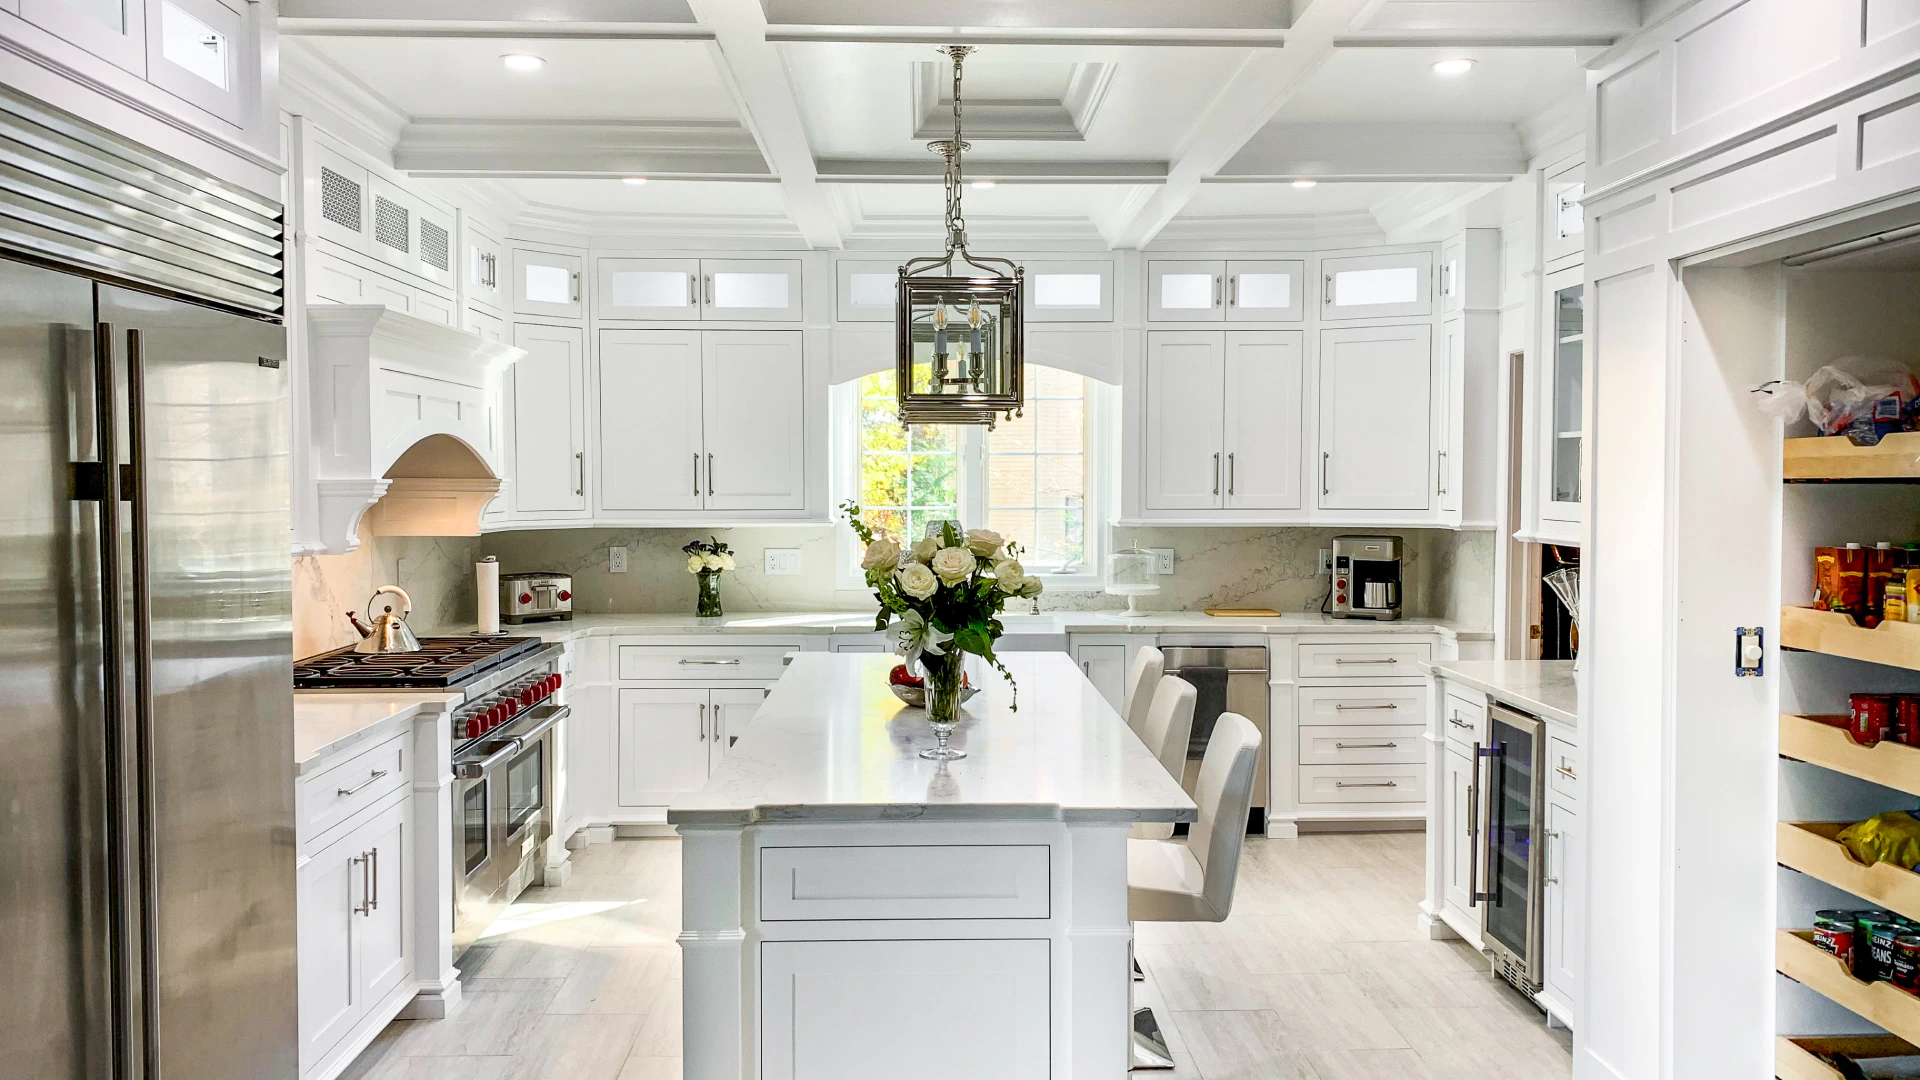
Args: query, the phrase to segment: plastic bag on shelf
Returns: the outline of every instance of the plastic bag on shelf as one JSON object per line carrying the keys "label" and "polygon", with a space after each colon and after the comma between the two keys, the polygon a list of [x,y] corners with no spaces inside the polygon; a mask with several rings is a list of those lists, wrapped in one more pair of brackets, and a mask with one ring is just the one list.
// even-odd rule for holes
{"label": "plastic bag on shelf", "polygon": [[1920,821],[1909,811],[1893,811],[1850,825],[1838,833],[1836,839],[1858,860],[1868,866],[1884,861],[1910,870],[1920,861]]}
{"label": "plastic bag on shelf", "polygon": [[1803,383],[1782,380],[1771,382],[1757,389],[1761,411],[1791,422],[1805,415],[1823,435],[1849,434],[1862,444],[1872,444],[1888,432],[1911,429],[1913,404],[1920,395],[1920,379],[1904,364],[1878,356],[1848,356],[1818,369]]}

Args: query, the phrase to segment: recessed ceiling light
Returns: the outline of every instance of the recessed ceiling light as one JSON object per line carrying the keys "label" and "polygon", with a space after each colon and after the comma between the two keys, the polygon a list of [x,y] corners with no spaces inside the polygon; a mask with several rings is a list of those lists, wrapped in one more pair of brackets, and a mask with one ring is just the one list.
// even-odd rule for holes
{"label": "recessed ceiling light", "polygon": [[977,189],[989,189],[996,186],[996,182],[992,180],[975,180],[970,183],[971,187]]}
{"label": "recessed ceiling light", "polygon": [[1292,182],[1292,187],[1302,189],[1311,188],[1317,186],[1317,180],[1309,179],[1299,179]]}
{"label": "recessed ceiling light", "polygon": [[502,62],[507,69],[514,72],[527,73],[537,72],[545,66],[546,62],[543,58],[532,54],[514,53],[501,56]]}
{"label": "recessed ceiling light", "polygon": [[626,177],[621,181],[625,184],[633,186],[644,186],[648,181],[646,177]]}
{"label": "recessed ceiling light", "polygon": [[1431,65],[1434,73],[1443,77],[1457,77],[1468,74],[1477,62],[1468,58],[1452,58],[1439,61]]}

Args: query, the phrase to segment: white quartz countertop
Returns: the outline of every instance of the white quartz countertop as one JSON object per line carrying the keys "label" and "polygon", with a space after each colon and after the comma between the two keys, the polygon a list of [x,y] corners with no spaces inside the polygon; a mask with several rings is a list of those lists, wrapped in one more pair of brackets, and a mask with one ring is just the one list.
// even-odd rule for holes
{"label": "white quartz countertop", "polygon": [[996,673],[988,675],[951,741],[970,756],[941,764],[917,756],[935,741],[922,710],[905,707],[889,690],[886,676],[899,659],[890,655],[819,653],[798,655],[702,789],[674,801],[667,814],[670,824],[723,825],[765,822],[1052,819],[1083,822],[1192,821],[1196,806],[1064,653],[1007,654],[1002,658],[1019,684],[1018,711],[1012,711],[1012,691]]}
{"label": "white quartz countertop", "polygon": [[349,692],[327,691],[294,693],[294,718],[296,775],[304,775],[326,759],[359,743],[370,743],[403,731],[423,711],[439,711],[463,698],[459,693],[425,693],[389,694],[377,692]]}
{"label": "white quartz countertop", "polygon": [[[1198,612],[1153,612],[1135,619],[1109,613],[1060,611],[1039,614],[1007,613],[1006,622],[1009,634],[1037,633],[1122,634],[1207,633],[1289,634],[1304,633],[1448,633],[1460,640],[1491,639],[1491,631],[1461,626],[1448,620],[1416,617],[1389,622],[1337,619],[1317,613],[1286,613],[1270,617],[1217,617]],[[727,615],[716,623],[704,624],[689,614],[576,614],[572,620],[503,625],[501,633],[538,636],[549,641],[565,641],[594,636],[687,635],[775,635],[861,634],[874,631],[874,612],[749,612]]]}
{"label": "white quartz countertop", "polygon": [[1429,670],[1440,677],[1475,688],[1492,697],[1539,717],[1573,727],[1578,727],[1576,687],[1572,661],[1531,661],[1497,660],[1493,661],[1449,661],[1428,665]]}

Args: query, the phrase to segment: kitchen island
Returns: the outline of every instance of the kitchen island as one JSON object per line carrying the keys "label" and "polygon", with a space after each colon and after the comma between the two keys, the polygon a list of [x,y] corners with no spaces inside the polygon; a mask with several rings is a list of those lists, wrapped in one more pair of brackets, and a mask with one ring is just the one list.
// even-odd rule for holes
{"label": "kitchen island", "polygon": [[922,710],[904,707],[886,685],[893,656],[802,653],[792,663],[702,790],[673,802],[667,817],[683,836],[684,1075],[690,1080],[790,1080],[794,1078],[1114,1078],[1127,1070],[1130,927],[1127,919],[1126,840],[1134,821],[1193,821],[1194,804],[1065,654],[1009,654],[1019,698],[996,674],[985,678],[952,742],[969,756],[940,764],[917,756],[933,740]]}

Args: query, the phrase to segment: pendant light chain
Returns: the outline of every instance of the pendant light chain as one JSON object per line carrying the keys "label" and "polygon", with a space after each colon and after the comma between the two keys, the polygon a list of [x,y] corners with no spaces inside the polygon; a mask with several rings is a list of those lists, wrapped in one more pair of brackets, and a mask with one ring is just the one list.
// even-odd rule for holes
{"label": "pendant light chain", "polygon": [[972,46],[955,45],[942,48],[953,60],[952,87],[953,138],[950,142],[933,144],[945,159],[946,210],[945,214],[947,254],[950,258],[957,250],[964,253],[966,249],[966,223],[962,204],[963,176],[963,152],[970,148],[963,138],[962,67],[964,58],[974,50]]}

